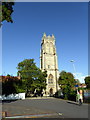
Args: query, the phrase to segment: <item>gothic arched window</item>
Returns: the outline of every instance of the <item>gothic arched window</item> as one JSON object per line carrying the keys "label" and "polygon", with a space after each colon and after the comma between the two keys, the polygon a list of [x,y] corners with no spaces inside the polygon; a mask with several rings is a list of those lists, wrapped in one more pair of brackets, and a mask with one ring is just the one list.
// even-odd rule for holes
{"label": "gothic arched window", "polygon": [[53,83],[53,75],[51,73],[48,78],[48,83],[51,84]]}

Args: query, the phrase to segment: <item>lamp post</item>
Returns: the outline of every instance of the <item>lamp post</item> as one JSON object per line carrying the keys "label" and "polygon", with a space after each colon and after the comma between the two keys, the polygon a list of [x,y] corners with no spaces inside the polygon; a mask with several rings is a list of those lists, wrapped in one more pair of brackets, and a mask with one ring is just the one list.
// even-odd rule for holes
{"label": "lamp post", "polygon": [[[71,60],[69,61],[73,63],[73,67],[75,74],[76,78],[77,78],[75,65],[74,64],[75,61],[73,60]],[[78,85],[75,85],[77,92],[78,95]],[[77,80],[76,81],[77,83]]]}
{"label": "lamp post", "polygon": [[73,67],[75,74],[76,77],[76,69],[74,63],[75,61],[74,60],[70,60],[70,62],[72,62]]}

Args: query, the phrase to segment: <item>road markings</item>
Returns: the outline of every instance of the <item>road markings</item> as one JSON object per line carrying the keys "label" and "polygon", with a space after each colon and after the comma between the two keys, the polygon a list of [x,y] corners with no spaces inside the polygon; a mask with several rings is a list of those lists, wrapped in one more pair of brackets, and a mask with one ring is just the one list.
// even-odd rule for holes
{"label": "road markings", "polygon": [[45,117],[46,115],[46,117],[50,116],[54,115],[53,116],[58,114],[54,113],[48,114],[49,113],[46,114],[41,114],[29,115],[20,116],[16,116],[4,117],[7,118],[32,118]]}

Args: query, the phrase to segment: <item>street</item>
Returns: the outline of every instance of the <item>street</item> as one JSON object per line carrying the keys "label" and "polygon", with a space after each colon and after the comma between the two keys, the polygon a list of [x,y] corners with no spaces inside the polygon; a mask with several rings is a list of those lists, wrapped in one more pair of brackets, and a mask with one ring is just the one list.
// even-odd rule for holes
{"label": "street", "polygon": [[51,115],[48,117],[54,117],[59,118],[57,117],[64,118],[88,118],[88,104],[84,104],[81,106],[80,106],[77,104],[73,102],[65,100],[53,98],[43,98],[33,99],[27,98],[24,100],[20,100],[9,102],[3,102],[2,105],[2,110],[3,112],[7,112],[7,116],[9,117],[12,116],[10,117],[17,116],[21,116],[36,115],[37,117],[41,117],[38,115],[43,115],[43,117],[48,116],[49,113]]}

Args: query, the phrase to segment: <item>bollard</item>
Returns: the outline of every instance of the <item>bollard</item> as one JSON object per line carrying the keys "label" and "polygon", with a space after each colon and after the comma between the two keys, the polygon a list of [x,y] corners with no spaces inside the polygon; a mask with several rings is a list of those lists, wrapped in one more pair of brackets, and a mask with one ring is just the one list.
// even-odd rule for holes
{"label": "bollard", "polygon": [[8,117],[7,116],[7,112],[5,111],[3,112],[2,113],[2,118]]}

